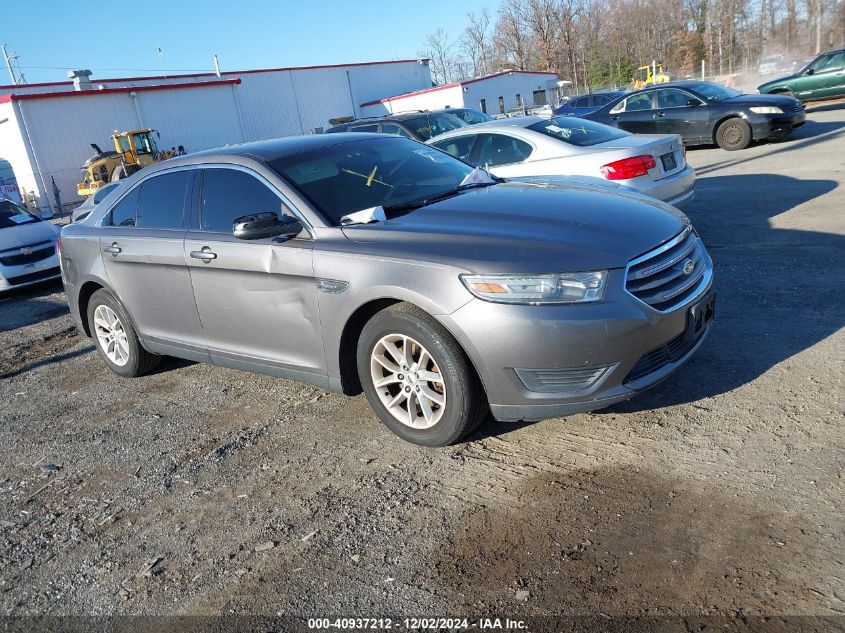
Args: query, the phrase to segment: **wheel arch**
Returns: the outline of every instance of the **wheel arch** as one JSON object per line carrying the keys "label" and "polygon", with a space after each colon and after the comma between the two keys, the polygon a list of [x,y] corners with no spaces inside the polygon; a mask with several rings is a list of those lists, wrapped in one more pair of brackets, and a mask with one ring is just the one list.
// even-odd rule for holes
{"label": "wheel arch", "polygon": [[448,331],[466,357],[486,397],[487,391],[476,363],[473,357],[449,327],[429,311],[412,301],[395,297],[383,297],[370,300],[358,307],[349,317],[343,327],[338,352],[338,359],[342,392],[346,395],[354,396],[362,392],[359,375],[357,369],[357,348],[361,332],[368,321],[377,313],[395,304],[406,303],[430,315]]}
{"label": "wheel arch", "polygon": [[77,302],[79,313],[79,318],[85,335],[91,339],[92,335],[88,321],[87,314],[88,305],[93,294],[98,290],[108,288],[97,281],[89,280],[82,284],[78,293]]}

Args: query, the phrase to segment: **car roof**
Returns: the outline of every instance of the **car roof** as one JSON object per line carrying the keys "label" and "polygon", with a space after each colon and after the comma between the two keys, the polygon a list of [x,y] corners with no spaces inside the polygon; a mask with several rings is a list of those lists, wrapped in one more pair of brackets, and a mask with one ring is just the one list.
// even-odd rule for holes
{"label": "car roof", "polygon": [[271,161],[314,149],[340,145],[369,138],[376,139],[385,139],[385,135],[372,133],[350,133],[342,135],[332,134],[316,134],[264,140],[220,147],[196,152],[164,161],[159,164],[191,164],[202,161],[196,159],[221,158],[232,156],[243,156],[258,159],[264,161]]}

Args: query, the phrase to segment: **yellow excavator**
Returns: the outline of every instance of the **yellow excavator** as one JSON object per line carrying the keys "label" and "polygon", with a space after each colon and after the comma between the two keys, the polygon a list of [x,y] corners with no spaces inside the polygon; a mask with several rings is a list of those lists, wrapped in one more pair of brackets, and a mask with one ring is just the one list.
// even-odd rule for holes
{"label": "yellow excavator", "polygon": [[642,66],[637,69],[637,76],[631,79],[635,90],[641,89],[649,85],[667,83],[671,81],[671,77],[663,72],[663,68],[662,64],[657,64],[653,62],[651,65]]}
{"label": "yellow excavator", "polygon": [[96,153],[82,165],[83,181],[77,184],[77,191],[80,196],[90,196],[103,185],[126,177],[149,165],[186,153],[183,146],[169,150],[158,150],[155,137],[160,136],[156,130],[148,129],[117,131],[111,136],[114,144],[114,151],[102,151],[98,145],[92,142],[91,146]]}

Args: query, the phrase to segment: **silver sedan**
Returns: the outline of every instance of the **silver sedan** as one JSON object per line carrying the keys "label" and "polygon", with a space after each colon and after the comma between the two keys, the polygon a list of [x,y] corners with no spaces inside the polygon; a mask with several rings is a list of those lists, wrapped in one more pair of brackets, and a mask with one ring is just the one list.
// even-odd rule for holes
{"label": "silver sedan", "polygon": [[686,154],[680,135],[636,135],[592,121],[570,117],[543,118],[536,116],[527,116],[474,125],[442,134],[427,143],[471,163],[481,165],[497,176],[508,178],[565,176],[592,183],[647,195],[681,208],[693,199],[694,193],[695,170],[686,163]]}

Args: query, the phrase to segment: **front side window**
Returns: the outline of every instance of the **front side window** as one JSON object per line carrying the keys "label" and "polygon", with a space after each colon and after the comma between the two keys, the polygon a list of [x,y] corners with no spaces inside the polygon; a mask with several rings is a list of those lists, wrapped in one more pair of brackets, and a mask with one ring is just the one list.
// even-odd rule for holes
{"label": "front side window", "polygon": [[582,147],[590,146],[622,138],[629,135],[629,133],[610,126],[584,119],[579,119],[571,117],[554,117],[548,120],[543,120],[528,126],[528,129],[550,136],[571,145]]}
{"label": "front side window", "polygon": [[845,67],[845,52],[841,52],[835,53],[829,55],[823,64],[818,67],[815,71],[816,73],[838,71]]}
{"label": "front side window", "polygon": [[42,221],[25,209],[14,203],[9,200],[3,199],[0,202],[0,229],[10,228],[24,224],[28,224]]}
{"label": "front side window", "polygon": [[432,145],[462,160],[469,161],[473,146],[477,138],[477,135],[471,134],[465,136],[455,137],[432,143]]}
{"label": "front side window", "polygon": [[230,169],[205,169],[203,177],[200,213],[200,226],[201,230],[225,233],[231,233],[236,219],[253,213],[266,212],[274,212],[278,214],[291,214],[283,205],[281,198],[265,184],[253,176],[243,171]]}
{"label": "front side window", "polygon": [[691,95],[680,90],[676,89],[662,89],[657,91],[657,103],[659,109],[670,108],[684,107],[688,106],[690,101],[695,99]]}
{"label": "front side window", "polygon": [[395,135],[402,136],[406,138],[412,138],[409,132],[408,133],[405,129],[398,125],[390,123],[386,123],[382,125],[382,133]]}
{"label": "front side window", "polygon": [[829,54],[822,55],[808,65],[803,72],[806,73],[811,70],[815,73],[820,72],[828,63],[831,57],[830,53]]}
{"label": "front side window", "polygon": [[589,107],[589,97],[580,97],[571,102],[570,103],[570,107],[575,108],[584,108]]}
{"label": "front side window", "polygon": [[651,91],[646,93],[637,94],[630,97],[625,101],[624,110],[626,112],[649,110],[652,109],[652,95]]}
{"label": "front side window", "polygon": [[131,145],[128,136],[125,135],[117,137],[118,145],[120,147],[120,151],[124,153],[131,151]]}
{"label": "front side window", "polygon": [[509,164],[520,162],[528,158],[533,150],[532,146],[525,141],[501,134],[486,134],[481,136],[478,163],[485,166],[493,166]]}
{"label": "front side window", "polygon": [[296,189],[333,225],[339,225],[341,217],[355,212],[379,206],[387,207],[404,204],[451,191],[458,187],[473,168],[443,152],[400,137],[384,135],[377,139],[371,138],[353,142],[327,146],[271,161],[271,167]]}
{"label": "front side window", "polygon": [[690,89],[699,94],[709,101],[720,101],[741,95],[740,91],[718,84],[707,82],[701,82],[689,85]]}
{"label": "front side window", "polygon": [[449,113],[423,113],[416,117],[408,118],[403,120],[404,125],[411,129],[422,138],[426,140],[443,133],[466,126],[466,123],[459,118]]}
{"label": "front side window", "polygon": [[106,224],[118,227],[133,227],[136,223],[136,217],[139,195],[139,188],[135,187],[112,209],[108,217]]}
{"label": "front side window", "polygon": [[144,181],[136,190],[140,190],[135,226],[143,228],[162,229],[178,229],[184,227],[184,212],[191,172],[187,171],[180,171],[156,176]]}

